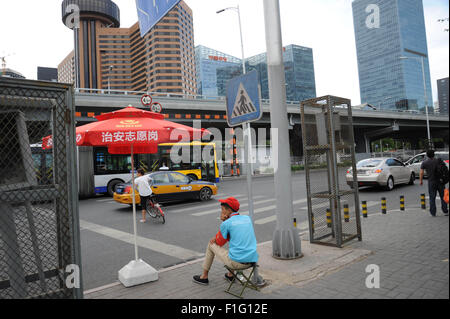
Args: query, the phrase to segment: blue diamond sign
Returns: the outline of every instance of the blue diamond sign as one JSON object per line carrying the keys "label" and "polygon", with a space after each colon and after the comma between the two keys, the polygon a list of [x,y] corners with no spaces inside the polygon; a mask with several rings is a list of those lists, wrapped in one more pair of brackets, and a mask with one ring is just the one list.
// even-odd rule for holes
{"label": "blue diamond sign", "polygon": [[227,117],[229,126],[233,127],[252,122],[257,121],[262,117],[263,113],[261,109],[259,77],[257,71],[253,71],[245,75],[230,80],[227,87]]}
{"label": "blue diamond sign", "polygon": [[168,12],[174,8],[181,0],[136,0],[136,4],[137,8],[140,27],[141,36],[144,37],[160,20],[166,16]]}

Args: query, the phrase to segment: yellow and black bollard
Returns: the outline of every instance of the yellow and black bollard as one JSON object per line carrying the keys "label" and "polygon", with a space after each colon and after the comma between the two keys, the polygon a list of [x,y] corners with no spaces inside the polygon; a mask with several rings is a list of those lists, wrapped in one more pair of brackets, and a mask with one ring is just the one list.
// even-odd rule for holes
{"label": "yellow and black bollard", "polygon": [[327,216],[327,224],[328,228],[332,228],[332,214],[330,209],[327,209],[326,218]]}
{"label": "yellow and black bollard", "polygon": [[400,209],[401,211],[405,211],[405,196],[400,196]]}
{"label": "yellow and black bollard", "polygon": [[297,228],[297,220],[298,219],[294,218],[294,228]]}
{"label": "yellow and black bollard", "polygon": [[362,204],[362,210],[363,216],[364,218],[368,218],[368,206],[367,201],[363,201]]}
{"label": "yellow and black bollard", "polygon": [[424,210],[426,210],[426,196],[425,194],[421,194],[421,208]]}
{"label": "yellow and black bollard", "polygon": [[387,213],[387,202],[386,198],[383,197],[382,200],[382,214],[386,215]]}
{"label": "yellow and black bollard", "polygon": [[344,218],[346,223],[349,223],[350,221],[350,211],[349,206],[350,205],[346,204],[344,206]]}

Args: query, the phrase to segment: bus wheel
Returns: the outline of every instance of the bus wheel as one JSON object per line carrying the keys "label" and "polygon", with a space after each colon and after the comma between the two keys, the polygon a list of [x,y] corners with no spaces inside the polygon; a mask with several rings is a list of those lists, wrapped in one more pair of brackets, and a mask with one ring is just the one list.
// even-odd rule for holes
{"label": "bus wheel", "polygon": [[208,201],[210,200],[212,196],[212,192],[210,188],[208,187],[202,188],[199,194],[199,199],[202,201]]}
{"label": "bus wheel", "polygon": [[123,181],[119,180],[114,180],[109,183],[107,188],[108,194],[111,197],[113,197],[116,190],[117,185],[121,183],[123,183]]}
{"label": "bus wheel", "polygon": [[192,180],[197,181],[198,179],[198,177],[194,174],[190,174],[186,176],[190,177]]}

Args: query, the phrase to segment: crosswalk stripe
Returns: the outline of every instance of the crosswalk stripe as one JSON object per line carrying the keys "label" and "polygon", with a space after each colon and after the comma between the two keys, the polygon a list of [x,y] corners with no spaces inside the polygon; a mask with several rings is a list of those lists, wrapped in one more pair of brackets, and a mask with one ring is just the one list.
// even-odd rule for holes
{"label": "crosswalk stripe", "polygon": [[[191,206],[183,208],[172,210],[168,209],[167,212],[171,214],[178,213],[187,212],[192,210],[196,210],[196,211],[211,207],[215,207],[215,209],[209,211],[210,213],[214,213],[217,212],[217,208],[219,204],[218,201],[219,200],[214,200],[214,203],[210,204],[203,205],[199,206],[200,205]],[[257,195],[259,196],[254,196],[254,200],[255,199],[265,198],[267,196]]]}
{"label": "crosswalk stripe", "polygon": [[[269,206],[257,209],[254,209],[254,214],[259,214],[264,212],[269,211],[276,209],[276,205],[271,205]],[[306,199],[303,199],[299,200],[293,201],[293,205],[297,205],[303,203],[307,201]],[[240,213],[243,215],[247,215],[250,213],[247,211],[243,212]],[[276,216],[273,216],[275,219],[276,221]],[[276,199],[272,199],[273,202]],[[256,221],[255,224],[258,224]]]}
{"label": "crosswalk stripe", "polygon": [[[193,214],[191,215],[194,216],[199,217],[212,214],[217,213],[217,209],[213,209],[215,210],[211,210]],[[271,198],[273,199],[269,199],[260,201],[256,201],[252,204],[257,205],[267,203],[275,201],[275,199]],[[260,212],[268,210],[268,207],[265,208],[255,209],[254,212]],[[243,205],[242,204],[241,208],[248,207],[248,203]],[[245,214],[245,212],[241,213],[244,214]],[[273,206],[268,206],[271,207]],[[248,215],[248,212],[247,213]]]}
{"label": "crosswalk stripe", "polygon": [[101,203],[106,202],[115,202],[114,199],[110,198],[106,199],[99,199],[95,201]]}
{"label": "crosswalk stripe", "polygon": [[[205,254],[198,252],[194,251],[177,246],[168,244],[158,241],[138,236],[137,242],[139,247],[145,248],[154,251],[183,260],[186,260],[203,256]],[[80,219],[80,225],[81,229],[91,231],[95,233],[99,234],[124,242],[134,245],[134,235],[129,233],[124,232],[92,223]]]}

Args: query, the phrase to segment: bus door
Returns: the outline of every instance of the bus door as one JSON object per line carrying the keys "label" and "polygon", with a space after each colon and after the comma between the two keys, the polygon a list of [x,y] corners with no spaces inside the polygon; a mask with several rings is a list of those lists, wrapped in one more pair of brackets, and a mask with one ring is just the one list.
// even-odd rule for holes
{"label": "bus door", "polygon": [[[204,150],[208,151],[208,149],[210,149],[209,156],[208,158],[203,158],[202,161],[202,167],[201,172],[202,176],[202,180],[213,182],[217,181],[216,180],[216,176],[215,153],[214,148],[212,145],[208,145],[206,146],[205,146]],[[205,154],[205,152],[202,153]]]}

